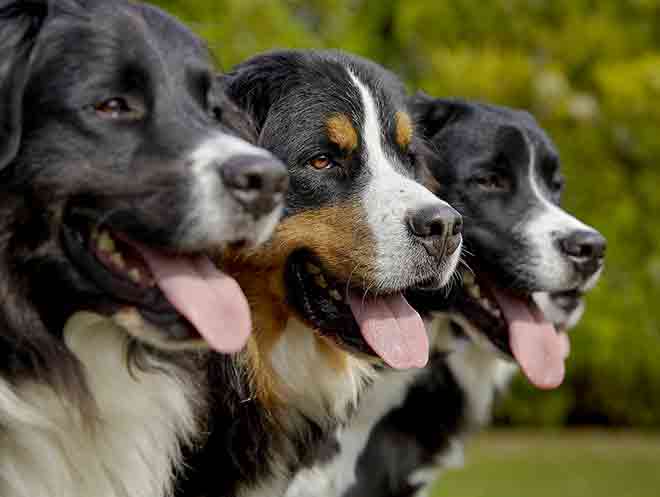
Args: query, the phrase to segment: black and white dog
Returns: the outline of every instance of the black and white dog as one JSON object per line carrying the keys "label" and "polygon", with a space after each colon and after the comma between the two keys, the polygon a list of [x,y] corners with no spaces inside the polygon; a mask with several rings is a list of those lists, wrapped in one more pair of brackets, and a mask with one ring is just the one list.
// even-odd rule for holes
{"label": "black and white dog", "polygon": [[240,266],[234,273],[250,300],[256,330],[245,353],[224,365],[214,363],[210,381],[217,386],[207,443],[191,455],[189,474],[180,494],[192,497],[216,495],[273,497],[284,493],[295,470],[315,459],[326,438],[354,412],[360,397],[380,364],[400,369],[425,366],[430,350],[423,322],[404,297],[405,290],[421,286],[437,288],[447,284],[457,266],[462,244],[460,215],[415,180],[415,136],[403,86],[393,75],[371,62],[338,52],[286,51],[256,56],[237,67],[226,79],[229,96],[252,114],[260,134],[259,143],[288,164],[290,186],[284,218],[271,241],[247,256],[239,257]]}
{"label": "black and white dog", "polygon": [[234,352],[244,345],[251,330],[249,307],[236,282],[216,268],[204,254],[260,242],[269,237],[281,213],[287,179],[285,167],[267,152],[237,136],[251,137],[248,121],[226,97],[203,42],[175,20],[157,9],[126,0],[1,0],[0,5],[0,494],[4,497],[163,497],[171,494],[183,448],[201,436],[205,414],[205,364],[211,354],[198,350],[205,343],[222,352]]}
{"label": "black and white dog", "polygon": [[414,116],[429,140],[428,166],[436,182],[435,191],[464,214],[467,261],[472,270],[463,272],[463,285],[452,290],[451,295],[431,293],[412,299],[415,307],[431,318],[432,359],[425,371],[386,375],[373,383],[350,427],[339,431],[334,457],[301,473],[287,495],[302,496],[400,497],[422,495],[441,467],[449,466],[462,456],[462,437],[469,431],[488,422],[495,394],[507,385],[516,368],[509,362],[513,357],[531,382],[542,388],[552,388],[562,383],[569,344],[564,332],[575,325],[583,312],[582,293],[594,286],[602,270],[606,242],[601,235],[558,207],[563,186],[556,149],[529,113],[457,100],[437,100],[420,94],[411,99]]}

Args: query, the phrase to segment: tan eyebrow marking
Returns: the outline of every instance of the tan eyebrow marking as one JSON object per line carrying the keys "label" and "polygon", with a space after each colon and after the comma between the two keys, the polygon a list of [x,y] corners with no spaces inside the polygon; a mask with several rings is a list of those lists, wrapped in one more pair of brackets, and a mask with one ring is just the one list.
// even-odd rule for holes
{"label": "tan eyebrow marking", "polygon": [[396,130],[396,142],[401,148],[406,149],[409,147],[412,141],[413,133],[413,125],[412,120],[409,114],[405,112],[400,111],[395,114]]}
{"label": "tan eyebrow marking", "polygon": [[358,145],[358,134],[349,117],[345,114],[335,114],[328,119],[326,123],[326,131],[329,139],[338,146],[343,151],[349,153],[355,150]]}

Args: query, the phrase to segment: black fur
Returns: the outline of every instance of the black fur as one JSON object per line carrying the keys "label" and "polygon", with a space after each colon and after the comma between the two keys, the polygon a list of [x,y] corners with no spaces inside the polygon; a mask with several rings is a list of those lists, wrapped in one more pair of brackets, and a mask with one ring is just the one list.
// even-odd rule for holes
{"label": "black fur", "polygon": [[435,354],[428,366],[408,391],[404,405],[391,411],[374,427],[366,447],[359,457],[356,469],[356,482],[344,495],[350,497],[386,496],[413,497],[420,488],[409,481],[409,476],[421,467],[432,465],[437,455],[450,447],[451,440],[467,429],[465,395],[448,366],[444,354]]}
{"label": "black fur", "polygon": [[[188,155],[211,135],[222,133],[254,139],[254,133],[248,119],[229,101],[215,72],[210,55],[202,41],[173,18],[152,7],[123,0],[36,0],[6,1],[0,1],[0,254],[0,380],[16,385],[28,380],[46,383],[74,396],[86,391],[84,376],[75,357],[64,345],[62,331],[65,321],[79,309],[107,313],[134,299],[167,315],[172,309],[157,290],[136,296],[125,286],[89,275],[88,232],[98,226],[118,231],[144,244],[179,252],[181,230],[195,201]],[[116,118],[109,117],[102,103],[118,98],[129,104]]]}
{"label": "black fur", "polygon": [[[383,123],[394,123],[395,112],[407,109],[403,85],[384,69],[368,61],[338,52],[310,51],[284,51],[257,56],[237,66],[225,78],[229,96],[253,115],[259,135],[259,143],[287,164],[290,177],[284,224],[307,212],[319,212],[349,200],[360,206],[360,194],[372,175],[364,158],[364,143],[359,139],[354,153],[347,154],[328,138],[326,124],[329,117],[338,114],[349,116],[359,136],[364,116],[362,96],[346,69],[352,71],[373,93]],[[311,465],[315,460],[333,456],[332,436],[335,428],[348,417],[353,406],[348,405],[346,415],[335,415],[332,397],[314,419],[286,400],[274,407],[263,405],[247,385],[249,379],[239,363],[231,364],[212,364],[210,385],[217,385],[212,404],[211,425],[207,442],[190,456],[190,470],[180,489],[181,497],[194,497],[210,495],[244,495],[277,478],[280,486],[272,491],[274,496],[298,469]],[[266,250],[282,251],[287,265],[284,277],[285,301],[276,304],[306,323],[311,322],[309,332],[331,337],[352,353],[361,348],[351,340],[362,340],[351,312],[345,303],[339,304],[321,293],[316,286],[306,285],[306,291],[299,290],[297,268],[312,260],[308,253],[300,263],[301,250],[286,254],[276,236]],[[408,153],[395,146],[395,130],[393,124],[381,142],[408,178],[415,175],[414,166]],[[327,156],[337,162],[337,167],[322,172],[310,167],[310,161],[319,156]],[[256,259],[254,273],[266,272],[266,276],[260,277],[257,287],[267,287],[269,264]],[[345,245],[351,246],[353,234],[346,233]],[[309,247],[309,251],[323,251],[325,247]],[[352,284],[361,284],[361,277],[356,275]],[[267,365],[269,357],[262,357],[259,362]],[[255,332],[257,344],[261,332],[258,328]],[[297,360],[293,349],[290,361]],[[273,299],[282,299],[279,295],[268,295]],[[349,257],[345,264],[354,267]],[[333,335],[333,330],[341,330],[341,334]],[[343,265],[343,254],[337,256]],[[262,257],[270,261],[268,253]],[[308,304],[298,306],[300,300]]]}
{"label": "black fur", "polygon": [[[419,94],[410,100],[418,121],[429,140],[425,162],[433,176],[435,192],[454,206],[465,218],[466,260],[478,275],[486,273],[496,286],[529,295],[533,292],[563,290],[544,288],[528,270],[535,263],[528,242],[516,233],[516,225],[538,206],[539,200],[529,186],[530,149],[535,155],[537,182],[552,203],[559,204],[563,186],[558,153],[547,135],[527,112],[460,100],[441,100]],[[385,414],[371,434],[367,447],[361,455],[356,469],[357,481],[343,496],[348,497],[410,497],[421,489],[411,483],[410,477],[418,470],[436,465],[439,457],[448,451],[450,441],[462,437],[468,429],[473,429],[465,388],[460,385],[445,356],[441,355],[409,387],[403,404]],[[426,292],[409,295],[420,313],[447,312],[463,316],[505,354],[510,353],[507,324],[482,308],[475,300],[469,297],[461,285],[455,285],[450,295]],[[566,317],[575,310],[583,295],[578,291],[566,289],[552,298],[570,298],[575,304]],[[461,340],[469,340],[457,324],[452,322],[452,333]],[[573,283],[579,288],[592,274],[584,274]],[[482,378],[492,389],[496,388],[491,378]]]}

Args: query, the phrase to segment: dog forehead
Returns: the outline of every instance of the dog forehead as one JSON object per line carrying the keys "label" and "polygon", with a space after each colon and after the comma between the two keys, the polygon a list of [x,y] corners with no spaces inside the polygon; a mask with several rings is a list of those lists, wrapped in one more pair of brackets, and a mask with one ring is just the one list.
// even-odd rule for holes
{"label": "dog forehead", "polygon": [[52,44],[53,48],[61,51],[60,58],[69,54],[76,57],[81,61],[93,62],[95,57],[90,57],[86,52],[91,52],[99,59],[98,64],[110,63],[115,64],[122,59],[129,60],[134,63],[146,63],[150,60],[157,60],[171,67],[180,66],[184,67],[202,60],[206,62],[211,61],[210,53],[205,43],[188,28],[166,12],[149,5],[121,0],[106,2],[88,0],[82,4],[82,10],[54,10],[55,15],[49,29],[45,30],[44,37]]}

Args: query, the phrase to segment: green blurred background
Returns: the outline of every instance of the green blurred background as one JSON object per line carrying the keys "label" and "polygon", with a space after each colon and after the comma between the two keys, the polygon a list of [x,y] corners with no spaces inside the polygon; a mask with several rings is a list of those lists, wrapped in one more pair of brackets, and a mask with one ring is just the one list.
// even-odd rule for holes
{"label": "green blurred background", "polygon": [[532,110],[551,134],[561,151],[568,186],[564,202],[570,210],[606,234],[610,242],[606,275],[596,291],[589,297],[587,315],[573,337],[574,351],[567,384],[555,393],[534,392],[521,380],[514,386],[514,393],[498,413],[499,422],[511,425],[555,426],[581,424],[647,428],[660,428],[660,197],[658,193],[660,146],[660,0],[314,0],[310,1],[236,0],[161,0],[154,2],[185,20],[208,41],[224,69],[258,52],[279,47],[329,47],[345,49],[373,59],[400,73],[412,89],[421,88],[433,95],[469,97]]}
{"label": "green blurred background", "polygon": [[[660,494],[660,359],[660,196],[657,188],[660,176],[660,50],[660,0],[288,0],[158,0],[158,4],[180,16],[208,40],[224,69],[258,52],[283,47],[341,48],[373,59],[400,73],[412,90],[421,88],[433,95],[469,97],[531,110],[552,135],[562,154],[567,180],[566,207],[600,230],[610,239],[607,269],[601,284],[589,298],[587,315],[573,336],[573,355],[566,385],[554,393],[535,392],[520,378],[498,413],[498,424],[508,431],[491,433],[470,445],[467,471],[448,474],[435,497],[592,497],[654,497]],[[598,426],[599,430],[585,432],[578,426]]]}

